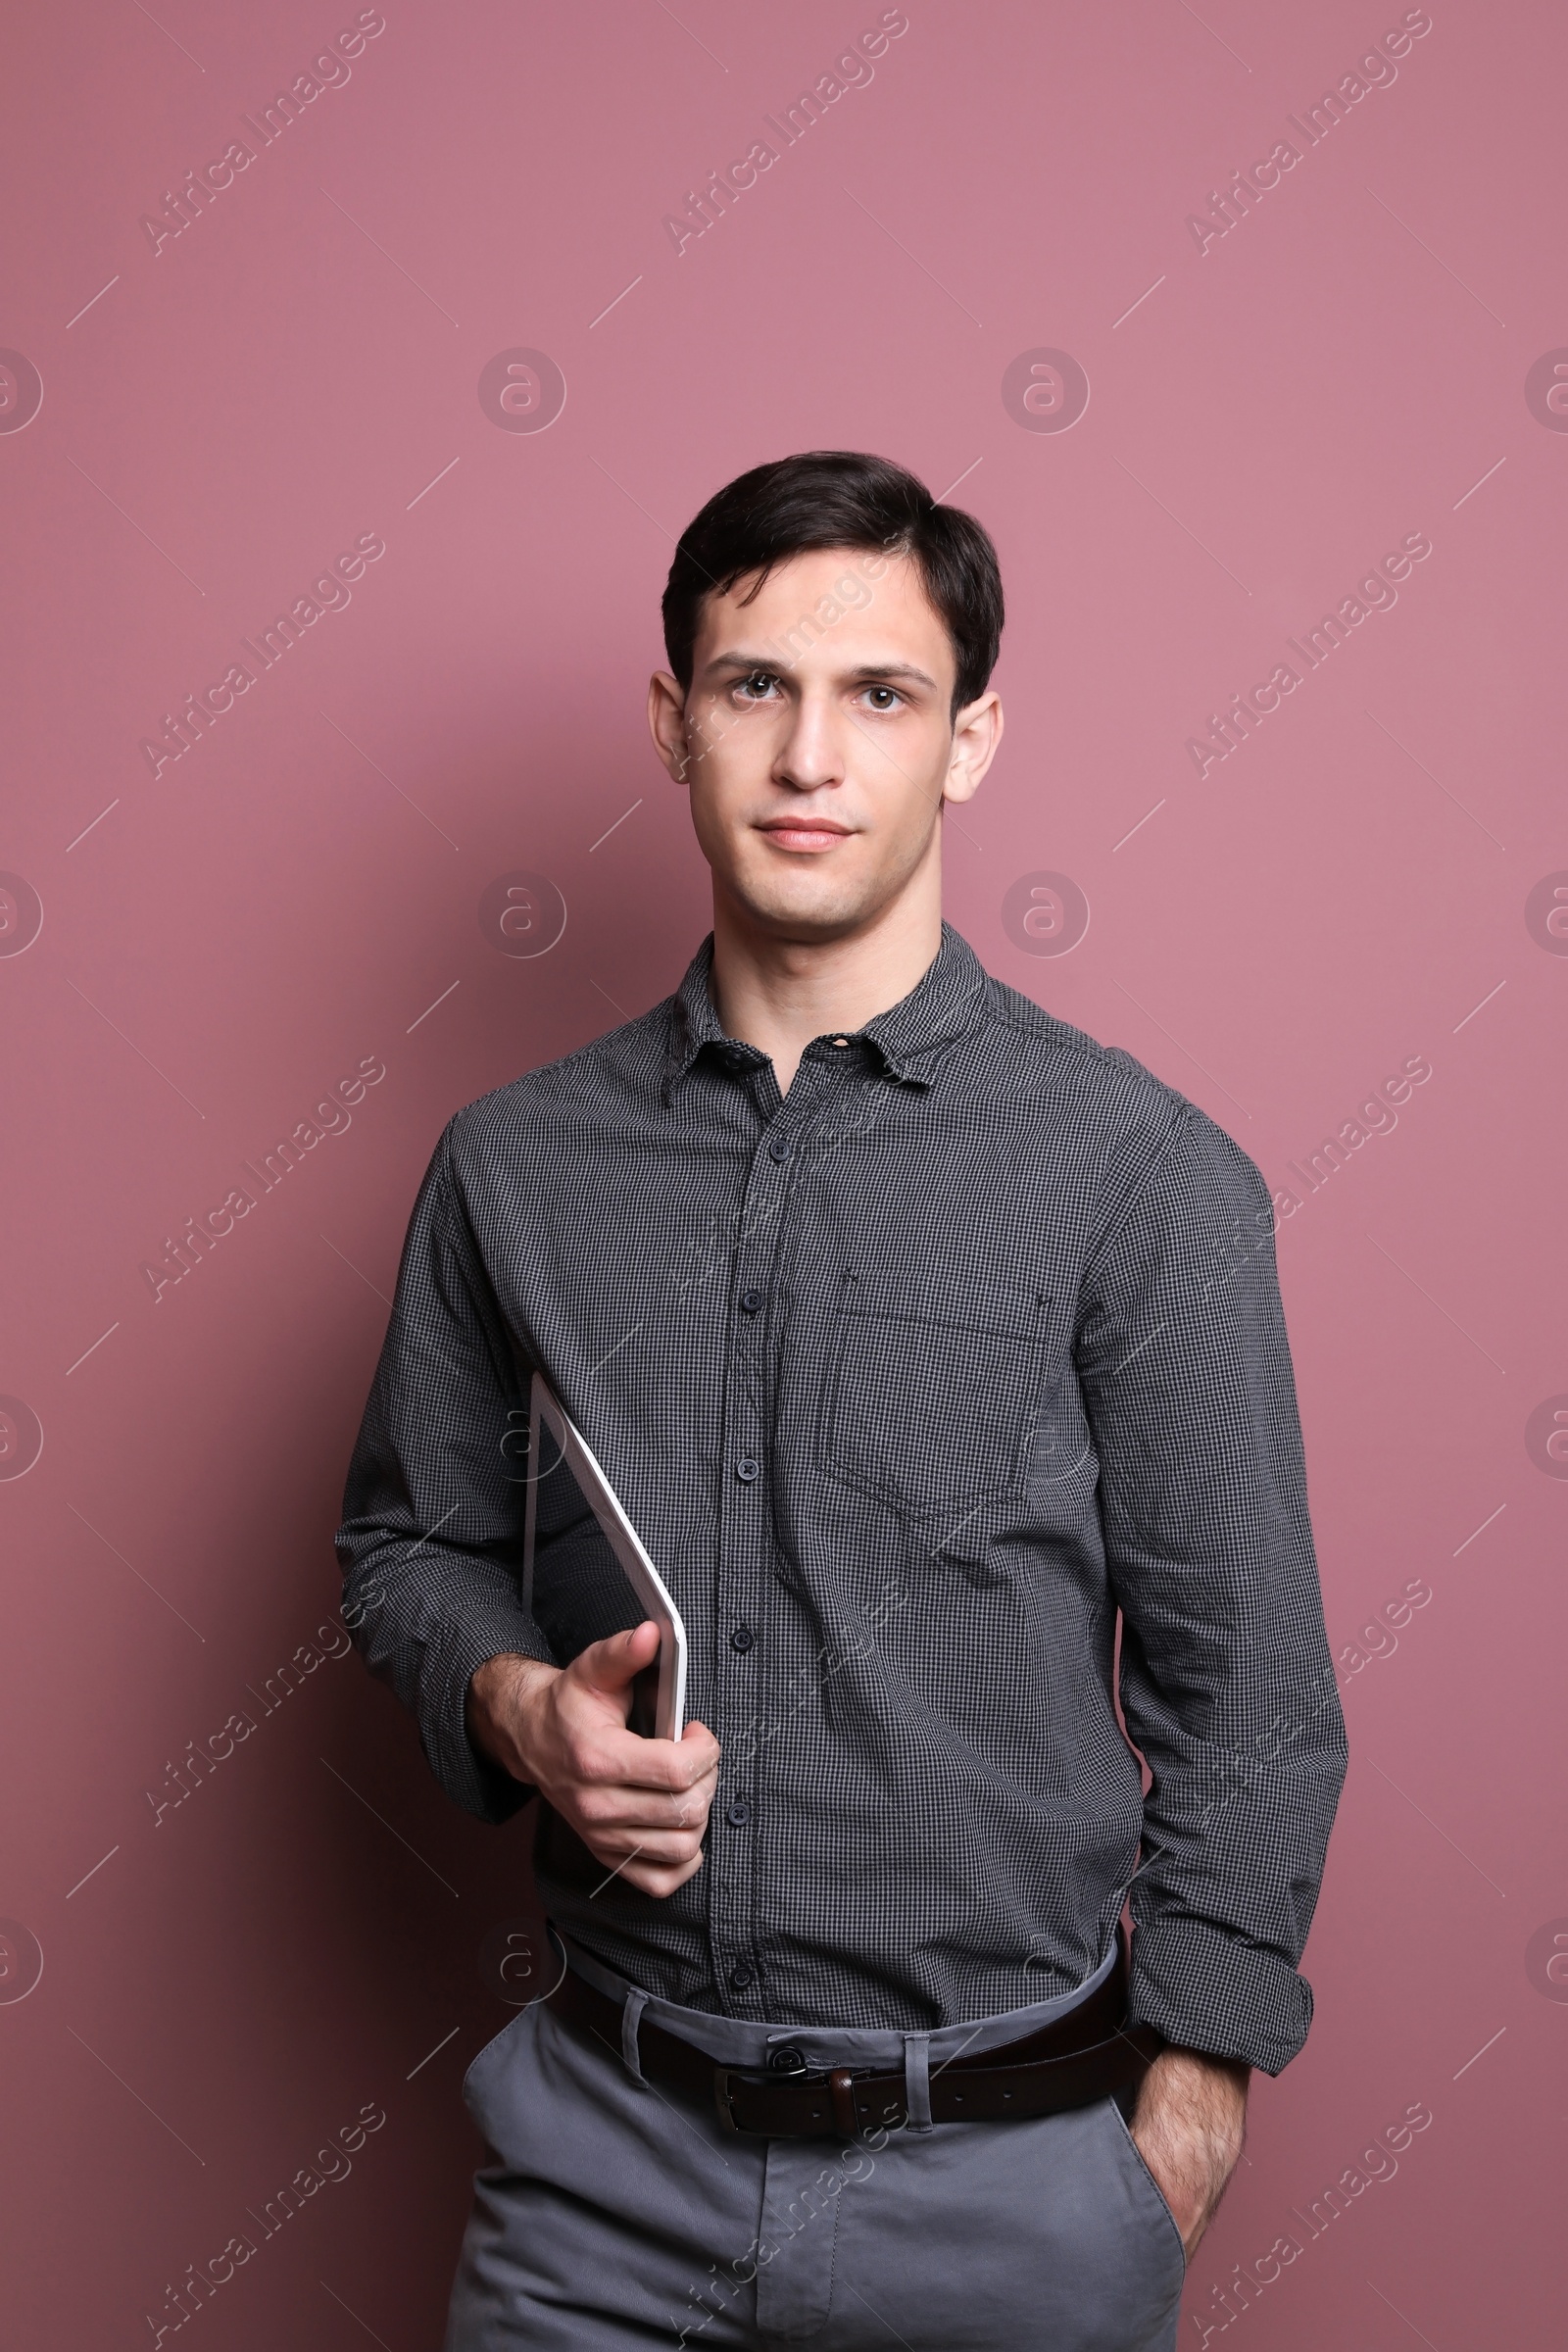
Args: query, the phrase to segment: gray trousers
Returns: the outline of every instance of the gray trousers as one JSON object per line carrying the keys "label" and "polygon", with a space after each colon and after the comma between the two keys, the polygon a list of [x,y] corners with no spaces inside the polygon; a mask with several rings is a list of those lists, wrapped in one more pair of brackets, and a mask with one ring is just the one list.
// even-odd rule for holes
{"label": "gray trousers", "polygon": [[929,2074],[961,2049],[973,2053],[1034,2031],[1074,2006],[1109,1970],[1114,1952],[1076,1993],[984,2022],[918,2034],[776,2029],[708,2016],[650,1999],[579,1953],[573,1963],[598,1988],[623,2000],[620,2048],[562,2023],[543,2000],[526,2007],[471,2062],[463,2093],[494,2158],[479,2174],[451,2301],[445,2352],[631,2352],[631,2347],[759,2352],[808,2343],[820,2352],[1173,2352],[1186,2263],[1178,2229],[1113,2100],[1045,2118],[873,2132],[854,2141],[767,2139],[728,2133],[713,2111],[671,2097],[640,2077],[636,2034],[643,2016],[698,2043],[722,2063],[757,2069],[783,2039],[803,2048],[811,2064],[903,2067],[915,2117]]}

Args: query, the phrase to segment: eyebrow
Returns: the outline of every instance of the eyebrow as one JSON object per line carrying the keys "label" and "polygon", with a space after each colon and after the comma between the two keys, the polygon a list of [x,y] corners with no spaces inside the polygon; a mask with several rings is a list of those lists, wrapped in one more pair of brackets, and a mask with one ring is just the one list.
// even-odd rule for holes
{"label": "eyebrow", "polygon": [[[744,675],[753,671],[785,672],[792,668],[792,663],[781,662],[776,654],[763,653],[753,655],[743,650],[718,655],[706,667],[704,675],[709,677],[728,668]],[[865,663],[848,673],[846,682],[866,682],[901,679],[920,684],[937,692],[937,681],[917,666],[905,662],[890,662],[885,663]]]}

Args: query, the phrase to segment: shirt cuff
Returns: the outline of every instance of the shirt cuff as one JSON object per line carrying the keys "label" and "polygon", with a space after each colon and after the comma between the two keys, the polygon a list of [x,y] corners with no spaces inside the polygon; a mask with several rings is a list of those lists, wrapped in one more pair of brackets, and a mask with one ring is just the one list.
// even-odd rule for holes
{"label": "shirt cuff", "polygon": [[449,1625],[442,1644],[427,1654],[420,1691],[419,1716],[421,1740],[430,1767],[453,1801],[479,1819],[498,1826],[519,1811],[537,1791],[514,1778],[474,1744],[467,1730],[466,1708],[468,1687],[475,1672],[493,1657],[513,1653],[555,1665],[549,1643],[530,1615],[499,1606],[480,1609],[466,1607],[461,1621]]}
{"label": "shirt cuff", "polygon": [[1298,2052],[1306,2037],[1314,2007],[1309,1984],[1282,1955],[1190,1917],[1157,1915],[1136,1924],[1130,1957],[1130,2019],[1155,2028],[1170,2044],[1250,2065],[1275,2078]]}

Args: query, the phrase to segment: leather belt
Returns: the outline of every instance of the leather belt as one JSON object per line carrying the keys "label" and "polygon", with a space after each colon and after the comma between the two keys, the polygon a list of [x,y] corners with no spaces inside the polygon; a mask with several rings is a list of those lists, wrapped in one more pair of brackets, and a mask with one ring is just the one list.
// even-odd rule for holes
{"label": "leather belt", "polygon": [[[971,2056],[964,2054],[932,2067],[928,2083],[932,2123],[1030,2119],[1100,2101],[1139,2081],[1165,2043],[1154,2028],[1126,2025],[1126,1948],[1118,1930],[1117,1963],[1102,1984],[1071,2012],[1031,2035]],[[866,2131],[900,2129],[908,2121],[904,2072],[849,2068],[811,2069],[803,2051],[787,2043],[774,2051],[765,2071],[722,2066],[693,2044],[643,2018],[638,2029],[638,2056],[646,2079],[704,2107],[711,2101],[727,2131],[770,2137],[855,2136]],[[621,2007],[569,1970],[549,2004],[559,2017],[621,2054]]]}

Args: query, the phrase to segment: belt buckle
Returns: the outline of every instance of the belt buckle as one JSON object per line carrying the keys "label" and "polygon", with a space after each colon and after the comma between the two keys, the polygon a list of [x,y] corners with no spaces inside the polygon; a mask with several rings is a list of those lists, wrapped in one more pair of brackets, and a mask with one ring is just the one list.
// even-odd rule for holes
{"label": "belt buckle", "polygon": [[742,2128],[735,2120],[732,2112],[730,2087],[731,2080],[744,2071],[715,2065],[713,2075],[715,2107],[721,2127],[732,2135],[739,2135]]}
{"label": "belt buckle", "polygon": [[[715,2065],[713,2073],[715,2106],[722,2128],[731,2134],[742,2135],[747,2130],[734,2119],[731,2084],[752,2088],[767,2088],[782,2081],[793,2082],[819,2082],[825,2079],[821,2073],[804,2069],[782,2076],[776,2073]],[[763,2136],[768,2134],[753,2132],[747,2135]]]}
{"label": "belt buckle", "polygon": [[[856,2138],[861,2127],[856,2111],[854,2083],[874,2075],[878,2070],[872,2067],[825,2069],[802,2068],[787,2075],[714,2066],[714,2102],[722,2129],[738,2136],[747,2130],[734,2119],[731,2083],[766,2089],[782,2082],[801,2085],[827,2085],[836,2134],[847,2141]],[[768,2137],[766,2132],[749,2135]]]}
{"label": "belt buckle", "polygon": [[730,2086],[732,2082],[744,2082],[749,2087],[766,2087],[781,2080],[796,2082],[821,2082],[825,2078],[825,2070],[811,2070],[802,2050],[794,2046],[787,2046],[770,2054],[769,2065],[764,2069],[749,2069],[714,2066],[715,2105],[723,2128],[733,2134],[740,2135],[744,2129],[734,2120]]}

